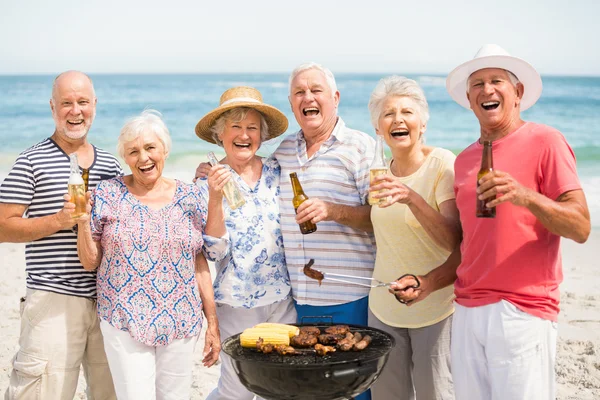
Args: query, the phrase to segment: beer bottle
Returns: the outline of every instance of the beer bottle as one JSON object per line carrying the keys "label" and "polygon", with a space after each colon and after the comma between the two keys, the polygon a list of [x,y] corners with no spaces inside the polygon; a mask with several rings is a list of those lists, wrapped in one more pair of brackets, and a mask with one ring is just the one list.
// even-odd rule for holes
{"label": "beer bottle", "polygon": [[[245,200],[239,188],[236,184],[232,177],[224,186],[222,191],[228,203],[231,210],[236,209],[245,204]],[[213,152],[209,152],[207,155],[209,162],[213,167],[219,163]]]}
{"label": "beer bottle", "polygon": [[[483,151],[481,163],[481,167],[477,175],[477,187],[479,187],[479,180],[485,175],[489,172],[493,171],[492,141],[483,141]],[[486,207],[486,203],[492,199],[488,198],[480,201],[477,197],[477,205],[476,216],[479,218],[495,218],[496,214],[496,208],[494,207],[490,208]]]}
{"label": "beer bottle", "polygon": [[78,218],[86,213],[86,207],[85,184],[80,172],[78,162],[78,158],[76,153],[69,154],[70,160],[70,174],[68,182],[68,192],[70,196],[70,202],[75,204],[76,206],[74,213],[72,214],[74,218]]}
{"label": "beer bottle", "polygon": [[[301,204],[308,199],[303,190],[301,185],[295,172],[290,173],[290,177],[292,185],[294,196],[292,200],[294,208],[297,214],[297,210],[300,205]],[[298,225],[302,234],[309,234],[314,232],[317,230],[317,226],[310,220]]]}
{"label": "beer bottle", "polygon": [[[375,178],[380,175],[385,175],[387,171],[387,167],[385,159],[383,140],[383,137],[380,135],[376,135],[376,142],[375,155],[373,160],[369,169],[370,173],[370,185],[372,185]],[[368,195],[368,203],[371,205],[381,204],[385,202],[387,198],[374,198],[371,196],[377,194],[381,191],[376,191],[372,192],[370,191]]]}

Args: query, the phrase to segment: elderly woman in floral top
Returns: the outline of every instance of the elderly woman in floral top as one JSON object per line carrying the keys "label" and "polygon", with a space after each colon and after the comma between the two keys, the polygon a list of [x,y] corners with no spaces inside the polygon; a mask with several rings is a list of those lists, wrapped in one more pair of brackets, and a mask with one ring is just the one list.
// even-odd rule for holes
{"label": "elderly woman in floral top", "polygon": [[[78,222],[78,254],[85,269],[92,270],[97,268],[98,312],[105,348],[118,399],[190,399],[194,348],[201,329],[204,313],[208,322],[203,361],[204,365],[211,366],[216,362],[221,347],[210,273],[206,260],[201,251],[204,244],[203,233],[206,217],[206,206],[197,187],[161,175],[171,144],[169,133],[158,113],[150,110],[128,121],[122,129],[118,142],[118,150],[131,170],[131,174],[101,182],[94,193],[91,211],[91,223]],[[211,250],[218,253],[227,247],[226,236],[210,241]],[[216,253],[212,257],[224,256]]]}
{"label": "elderly woman in floral top", "polygon": [[[291,289],[285,260],[278,205],[280,168],[274,157],[262,158],[255,154],[263,141],[276,137],[287,129],[287,117],[277,109],[262,102],[262,96],[257,89],[246,87],[235,87],[224,92],[220,101],[220,106],[203,117],[196,126],[196,133],[201,139],[223,146],[226,155],[221,165],[211,167],[207,179],[198,181],[202,196],[208,203],[207,235],[221,237],[228,232],[231,240],[225,257],[215,258],[217,273],[214,286],[221,336],[224,339],[260,322],[296,323],[296,313],[291,295]],[[237,377],[228,356],[222,353],[221,376],[216,389],[208,396],[208,400],[238,399],[251,399],[255,396],[244,388]],[[227,182],[233,180],[245,198],[245,204],[232,210],[222,194],[222,189]],[[204,243],[210,254],[216,254],[211,243]]]}

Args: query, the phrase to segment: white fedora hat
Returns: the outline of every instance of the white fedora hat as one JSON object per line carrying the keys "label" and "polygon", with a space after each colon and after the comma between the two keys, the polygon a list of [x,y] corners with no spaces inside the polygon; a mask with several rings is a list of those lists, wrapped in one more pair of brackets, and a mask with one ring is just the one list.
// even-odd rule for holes
{"label": "white fedora hat", "polygon": [[520,106],[521,112],[534,105],[539,98],[542,92],[542,81],[540,76],[533,66],[521,59],[510,55],[509,53],[499,46],[494,44],[485,44],[477,53],[474,58],[460,65],[448,74],[446,81],[446,88],[451,97],[459,104],[467,109],[471,109],[466,95],[467,87],[467,80],[471,74],[479,70],[487,68],[500,68],[512,72],[524,86],[524,93]]}

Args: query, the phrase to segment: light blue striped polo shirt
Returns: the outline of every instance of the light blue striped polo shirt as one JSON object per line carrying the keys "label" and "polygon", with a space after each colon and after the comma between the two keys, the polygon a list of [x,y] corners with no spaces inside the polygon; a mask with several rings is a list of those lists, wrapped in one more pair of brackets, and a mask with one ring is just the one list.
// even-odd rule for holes
{"label": "light blue striped polo shirt", "polygon": [[281,222],[286,258],[294,297],[299,304],[320,305],[337,305],[357,300],[370,294],[368,288],[324,280],[320,287],[317,281],[303,275],[303,268],[310,258],[315,260],[314,268],[325,272],[372,277],[375,259],[375,251],[373,235],[332,221],[324,221],[317,224],[317,231],[307,235],[301,234],[295,219],[295,211],[292,204],[293,193],[289,176],[290,172],[296,172],[305,193],[309,198],[318,198],[324,201],[353,206],[365,205],[369,183],[369,168],[374,154],[375,140],[365,133],[347,128],[340,117],[337,123],[330,137],[311,158],[307,158],[305,138],[302,131],[290,135],[284,139],[274,154],[281,167],[281,189],[280,204]]}

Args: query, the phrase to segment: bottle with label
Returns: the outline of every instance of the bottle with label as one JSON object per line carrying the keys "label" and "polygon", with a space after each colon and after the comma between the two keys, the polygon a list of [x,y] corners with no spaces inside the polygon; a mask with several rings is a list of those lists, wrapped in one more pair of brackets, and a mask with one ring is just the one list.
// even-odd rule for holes
{"label": "bottle with label", "polygon": [[76,153],[69,154],[70,160],[70,174],[68,182],[68,192],[71,198],[70,202],[75,204],[76,207],[73,213],[73,218],[78,218],[86,213],[86,205],[85,184],[80,172],[77,155]]}
{"label": "bottle with label", "polygon": [[[294,196],[292,200],[294,208],[297,214],[297,210],[300,205],[301,204],[308,199],[304,192],[302,187],[295,172],[290,173],[290,177]],[[310,220],[298,225],[302,234],[309,234],[314,232],[318,229],[316,225]]]}
{"label": "bottle with label", "polygon": [[[236,184],[232,177],[225,185],[223,188],[223,194],[227,201],[231,210],[237,209],[238,208],[245,204],[245,200],[239,188]],[[213,167],[219,163],[212,151],[207,154],[209,162]]]}
{"label": "bottle with label", "polygon": [[[479,187],[479,180],[485,175],[493,170],[492,141],[483,141],[483,151],[481,163],[481,167],[477,175],[477,187]],[[479,218],[495,218],[496,214],[496,207],[490,208],[486,207],[486,203],[492,200],[491,198],[480,200],[476,198],[477,203],[476,212],[476,216]]]}
{"label": "bottle with label", "polygon": [[[370,185],[374,185],[374,179],[378,176],[387,174],[387,166],[385,158],[384,147],[384,141],[382,135],[376,135],[376,141],[375,156],[369,169],[370,173]],[[385,197],[381,198],[373,198],[372,196],[382,191],[370,191],[368,195],[368,203],[371,205],[375,205],[384,203],[387,199]]]}

